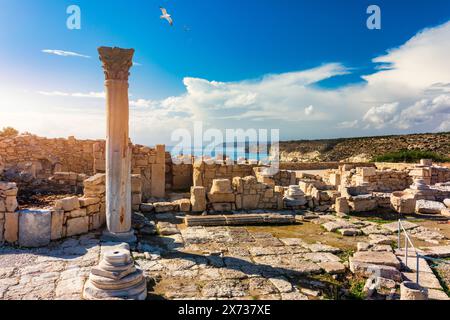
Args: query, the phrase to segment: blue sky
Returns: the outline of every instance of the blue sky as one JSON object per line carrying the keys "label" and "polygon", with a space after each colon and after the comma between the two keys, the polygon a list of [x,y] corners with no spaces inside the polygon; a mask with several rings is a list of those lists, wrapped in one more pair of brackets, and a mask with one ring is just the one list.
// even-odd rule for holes
{"label": "blue sky", "polygon": [[[450,0],[412,1],[319,0],[313,1],[226,0],[167,0],[155,1],[87,0],[83,1],[25,0],[0,0],[0,7],[0,84],[0,126],[13,125],[21,130],[49,136],[63,136],[71,134],[81,137],[102,138],[104,130],[103,76],[95,49],[101,45],[136,48],[136,65],[132,70],[130,85],[132,116],[131,135],[136,142],[151,144],[170,140],[170,128],[191,126],[194,121],[203,121],[206,125],[221,129],[234,127],[253,128],[281,128],[281,139],[319,138],[411,132],[450,130],[448,85],[450,81],[450,68],[442,55],[449,47]],[[67,30],[66,25],[66,8],[73,3],[81,8],[82,30]],[[382,30],[366,29],[366,9],[372,3],[381,7]],[[165,6],[173,16],[175,23],[172,28],[160,18],[159,6]],[[88,57],[61,56],[42,52],[46,49],[74,52]],[[394,71],[377,69],[380,63],[390,62]],[[412,119],[404,120],[405,115],[417,115]],[[430,119],[430,112],[440,115]]]}

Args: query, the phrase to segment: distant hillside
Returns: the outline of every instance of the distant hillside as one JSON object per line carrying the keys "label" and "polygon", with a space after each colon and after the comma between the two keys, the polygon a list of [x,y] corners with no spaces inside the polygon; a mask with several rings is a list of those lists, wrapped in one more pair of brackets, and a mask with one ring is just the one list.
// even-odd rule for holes
{"label": "distant hillside", "polygon": [[316,140],[309,140],[287,141],[280,142],[281,161],[296,161],[300,162],[311,161],[371,161],[374,157],[383,155],[387,153],[403,150],[410,150],[431,151],[445,157],[450,156],[450,131],[443,133],[434,133],[403,135],[369,137]]}

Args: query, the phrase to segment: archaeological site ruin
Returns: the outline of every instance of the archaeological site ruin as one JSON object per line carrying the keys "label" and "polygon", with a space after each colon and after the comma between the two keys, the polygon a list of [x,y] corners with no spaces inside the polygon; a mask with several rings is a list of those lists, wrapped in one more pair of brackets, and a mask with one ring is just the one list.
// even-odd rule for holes
{"label": "archaeological site ruin", "polygon": [[273,300],[364,299],[383,300],[449,300],[450,268],[445,259],[450,257],[450,166],[423,159],[416,163],[330,161],[326,162],[280,162],[278,171],[266,170],[271,166],[250,158],[235,159],[220,154],[216,158],[172,155],[166,145],[146,146],[134,144],[130,141],[128,83],[134,50],[100,47],[99,52],[105,76],[107,132],[104,140],[82,140],[74,138],[46,138],[27,133],[0,137],[0,299],[72,299],[76,300],[129,299],[250,299]]}

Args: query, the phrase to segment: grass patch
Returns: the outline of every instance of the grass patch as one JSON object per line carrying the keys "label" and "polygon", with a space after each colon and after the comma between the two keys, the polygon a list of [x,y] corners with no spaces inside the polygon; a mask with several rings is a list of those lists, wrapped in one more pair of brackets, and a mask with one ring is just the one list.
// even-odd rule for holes
{"label": "grass patch", "polygon": [[363,291],[364,286],[366,281],[359,279],[351,282],[349,290],[349,298],[355,300],[363,300],[365,299],[365,295]]}
{"label": "grass patch", "polygon": [[435,162],[450,162],[450,158],[442,155],[435,152],[428,151],[414,150],[399,150],[401,151],[391,152],[379,156],[375,156],[372,160],[372,162],[391,162],[398,163],[402,162],[409,163],[417,163],[421,159],[431,159]]}

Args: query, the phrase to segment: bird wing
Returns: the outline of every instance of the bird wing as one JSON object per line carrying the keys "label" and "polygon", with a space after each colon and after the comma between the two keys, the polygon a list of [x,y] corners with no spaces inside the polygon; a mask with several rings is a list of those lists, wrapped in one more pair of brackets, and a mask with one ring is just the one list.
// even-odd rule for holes
{"label": "bird wing", "polygon": [[169,16],[167,19],[167,20],[170,24],[172,27],[173,23],[173,19]]}
{"label": "bird wing", "polygon": [[167,10],[165,8],[161,7],[160,8],[160,9],[163,15],[167,15]]}

